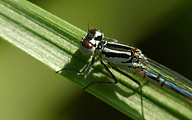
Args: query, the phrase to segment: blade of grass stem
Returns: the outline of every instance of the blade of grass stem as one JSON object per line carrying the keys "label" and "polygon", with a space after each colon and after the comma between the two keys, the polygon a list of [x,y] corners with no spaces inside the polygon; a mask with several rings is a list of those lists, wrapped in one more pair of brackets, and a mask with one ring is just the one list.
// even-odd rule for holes
{"label": "blade of grass stem", "polygon": [[[90,57],[82,55],[78,48],[80,39],[86,34],[86,32],[55,16],[25,0],[1,0],[0,3],[0,36],[4,39],[49,67],[55,71],[57,71],[65,67],[69,67],[73,69],[79,70],[85,67],[85,66],[89,61]],[[145,118],[150,120],[155,119],[163,119],[167,118],[172,119],[192,119],[192,107],[191,109],[192,104],[188,101],[177,96],[176,94],[150,84],[148,85],[144,80],[143,84],[145,84],[143,88],[144,104],[144,110]],[[87,91],[101,99],[122,112],[127,115],[134,119],[142,119],[141,113],[140,96],[139,86],[124,76],[123,76],[112,70],[112,71],[117,77],[120,82],[116,85],[93,85],[88,88]],[[109,74],[104,70],[97,60],[92,69],[89,75],[85,77],[69,71],[62,72],[61,74],[65,77],[71,80],[76,83],[83,88],[93,80],[97,81],[102,80],[108,81],[112,80]],[[142,79],[130,74],[132,76],[137,80],[142,81]]]}

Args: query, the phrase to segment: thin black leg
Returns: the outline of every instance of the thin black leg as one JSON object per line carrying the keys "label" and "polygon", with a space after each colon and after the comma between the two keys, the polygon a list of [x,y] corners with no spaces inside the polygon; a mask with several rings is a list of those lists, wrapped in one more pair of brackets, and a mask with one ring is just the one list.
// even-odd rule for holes
{"label": "thin black leg", "polygon": [[119,41],[117,40],[112,38],[104,37],[103,39],[117,43]]}
{"label": "thin black leg", "polygon": [[[143,99],[142,86],[140,82],[136,80],[135,79],[124,72],[114,67],[112,67],[112,68],[120,73],[125,76],[129,78],[131,78],[131,80],[138,84],[140,88],[141,102],[141,112],[144,120],[144,116],[143,103]],[[110,73],[110,74],[114,81],[112,82],[92,82],[82,89],[84,90],[90,86],[90,85],[95,84],[117,84],[118,82],[117,78],[113,75],[113,74],[103,62],[104,61],[100,60],[101,63],[104,67],[107,72]],[[86,75],[88,74],[95,60],[95,59],[94,55],[93,57],[87,68],[85,72],[82,72],[68,68],[64,68],[56,72],[56,73],[61,72],[65,70],[67,70],[81,74]]]}
{"label": "thin black leg", "polygon": [[113,78],[114,82],[101,82],[103,81],[99,82],[94,82],[94,81],[89,84],[84,88],[83,87],[84,90],[90,86],[90,85],[95,84],[117,84],[118,82],[118,81],[114,75],[113,74],[103,62],[104,61],[100,60],[101,63],[104,67],[107,72],[110,73],[111,77]]}
{"label": "thin black leg", "polygon": [[78,73],[83,75],[87,75],[89,72],[95,60],[95,57],[93,57],[87,68],[85,72],[82,72],[68,68],[64,68],[56,72],[56,73],[61,72],[65,70],[67,70]]}

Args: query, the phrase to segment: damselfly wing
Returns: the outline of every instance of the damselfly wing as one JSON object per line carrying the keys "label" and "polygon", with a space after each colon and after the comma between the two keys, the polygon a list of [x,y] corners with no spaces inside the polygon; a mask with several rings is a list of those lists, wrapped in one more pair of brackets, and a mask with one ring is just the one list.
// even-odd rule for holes
{"label": "damselfly wing", "polygon": [[168,68],[163,65],[160,64],[149,58],[147,58],[147,60],[149,64],[146,64],[146,66],[148,69],[153,71],[161,75],[166,81],[170,83],[170,86],[168,86],[170,89],[188,98],[192,100],[192,81],[183,76],[176,72]]}

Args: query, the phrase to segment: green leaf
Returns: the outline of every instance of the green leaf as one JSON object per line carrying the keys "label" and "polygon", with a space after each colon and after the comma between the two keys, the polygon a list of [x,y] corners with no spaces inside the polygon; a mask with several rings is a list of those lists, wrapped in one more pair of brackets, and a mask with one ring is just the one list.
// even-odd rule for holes
{"label": "green leaf", "polygon": [[[86,32],[57,17],[38,7],[25,0],[1,0],[0,3],[0,36],[4,39],[20,49],[46,65],[55,71],[57,71],[65,67],[71,68],[77,70],[81,70],[86,67],[86,65],[89,61],[91,57],[82,55],[79,49],[79,42],[84,35],[86,35]],[[150,120],[155,119],[155,120],[170,119],[172,120],[177,119],[192,119],[192,103],[180,96],[175,93],[150,84],[145,81],[138,77],[128,73],[131,76],[143,83],[143,92],[144,106],[143,104],[145,118]],[[113,74],[117,76],[119,83],[115,85],[96,84],[89,87],[87,91],[101,99],[122,112],[127,115],[134,119],[142,119],[141,110],[141,106],[140,102],[141,100],[139,86],[129,79],[122,75],[112,70]],[[85,77],[77,74],[70,71],[65,71],[60,73],[65,77],[71,80],[83,88],[87,85],[92,81],[112,81],[110,75],[105,71],[103,69],[98,60],[97,60],[88,76]]]}

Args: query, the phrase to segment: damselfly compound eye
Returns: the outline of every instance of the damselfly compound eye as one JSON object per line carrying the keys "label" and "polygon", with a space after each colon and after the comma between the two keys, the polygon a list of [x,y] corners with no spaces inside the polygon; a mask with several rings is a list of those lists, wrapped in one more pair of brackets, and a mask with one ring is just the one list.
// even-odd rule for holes
{"label": "damselfly compound eye", "polygon": [[81,43],[84,48],[88,49],[92,49],[93,47],[93,45],[87,41],[82,41]]}
{"label": "damselfly compound eye", "polygon": [[95,34],[94,39],[97,40],[101,41],[104,37],[104,33],[103,35],[102,31],[98,30],[94,32],[96,33]]}
{"label": "damselfly compound eye", "polygon": [[[95,39],[93,40],[101,41],[104,37],[104,35],[102,31],[98,29],[93,29],[89,30],[87,37],[89,36],[91,36]],[[90,38],[91,37],[89,37],[89,38]]]}
{"label": "damselfly compound eye", "polygon": [[89,55],[93,54],[94,50],[95,52],[95,48],[89,41],[83,40],[80,42],[80,48],[81,52],[87,55]]}

